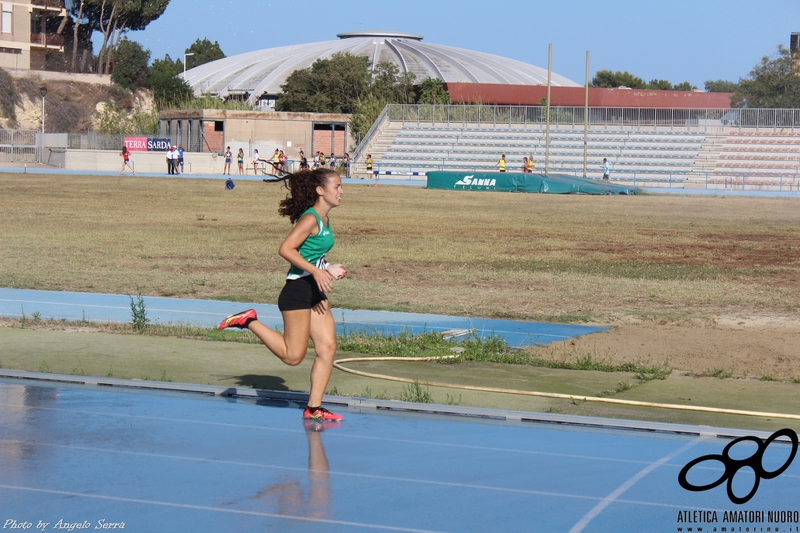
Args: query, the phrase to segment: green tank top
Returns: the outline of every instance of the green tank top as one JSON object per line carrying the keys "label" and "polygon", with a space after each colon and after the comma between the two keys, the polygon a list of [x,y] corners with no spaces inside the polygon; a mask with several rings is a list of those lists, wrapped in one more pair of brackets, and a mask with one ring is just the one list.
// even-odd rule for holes
{"label": "green tank top", "polygon": [[[318,234],[309,236],[298,249],[301,256],[307,261],[319,268],[324,270],[327,265],[324,255],[334,247],[334,236],[330,226],[326,226],[319,215],[312,207],[303,212],[298,221],[306,215],[310,213],[314,215],[317,221],[318,229]],[[297,279],[311,274],[292,265],[287,275],[287,279]]]}

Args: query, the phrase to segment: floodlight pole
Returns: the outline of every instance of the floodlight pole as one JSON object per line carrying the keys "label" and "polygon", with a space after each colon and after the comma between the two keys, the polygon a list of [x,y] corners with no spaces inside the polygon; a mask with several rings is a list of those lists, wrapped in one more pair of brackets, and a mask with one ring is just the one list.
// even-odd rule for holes
{"label": "floodlight pole", "polygon": [[590,54],[587,50],[586,55],[585,101],[584,110],[584,123],[583,170],[583,177],[587,178],[587,154],[588,132],[588,113],[589,91],[589,72]]}
{"label": "floodlight pole", "polygon": [[42,99],[42,120],[41,118],[42,126],[42,134],[44,134],[45,130],[45,97],[47,93],[47,88],[43,86],[44,87],[40,87],[40,92]]}
{"label": "floodlight pole", "polygon": [[546,124],[545,147],[545,160],[544,175],[548,177],[549,167],[549,140],[550,118],[551,81],[552,63],[552,44],[548,44],[548,77],[547,90],[546,113]]}
{"label": "floodlight pole", "polygon": [[186,53],[184,54],[183,71],[183,78],[185,82],[185,80],[187,57],[195,55],[194,53]]}

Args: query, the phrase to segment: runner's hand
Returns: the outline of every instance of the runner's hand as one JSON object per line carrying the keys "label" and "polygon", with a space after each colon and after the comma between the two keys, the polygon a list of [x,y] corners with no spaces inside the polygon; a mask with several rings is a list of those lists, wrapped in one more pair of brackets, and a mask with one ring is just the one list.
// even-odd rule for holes
{"label": "runner's hand", "polygon": [[331,274],[334,278],[338,280],[343,279],[348,273],[347,269],[346,269],[345,265],[341,264],[328,264],[326,271]]}
{"label": "runner's hand", "polygon": [[324,293],[327,293],[333,290],[333,283],[334,277],[326,270],[321,270],[317,269],[313,274],[313,276],[317,284],[320,291]]}

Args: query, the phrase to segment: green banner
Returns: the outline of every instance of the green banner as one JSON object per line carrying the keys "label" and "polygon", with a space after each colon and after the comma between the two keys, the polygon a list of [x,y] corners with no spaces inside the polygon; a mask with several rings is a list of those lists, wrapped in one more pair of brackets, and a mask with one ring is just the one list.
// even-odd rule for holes
{"label": "green banner", "polygon": [[433,189],[540,193],[561,194],[636,194],[636,189],[561,174],[546,176],[536,174],[489,172],[466,172],[432,171],[427,173],[427,187]]}

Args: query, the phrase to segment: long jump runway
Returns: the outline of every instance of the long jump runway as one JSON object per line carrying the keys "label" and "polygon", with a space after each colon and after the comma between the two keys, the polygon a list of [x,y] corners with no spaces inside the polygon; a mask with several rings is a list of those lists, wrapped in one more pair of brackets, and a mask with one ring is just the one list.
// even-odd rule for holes
{"label": "long jump runway", "polygon": [[[729,475],[735,495],[750,493],[758,472],[762,478],[751,500],[744,504],[734,504],[724,484],[702,492],[688,491],[679,484],[679,472],[693,460],[708,454],[721,454],[732,438],[748,435],[765,438],[770,435],[754,432],[529,413],[479,410],[459,416],[432,414],[449,406],[417,406],[396,402],[337,407],[346,419],[337,426],[310,425],[301,419],[300,398],[222,396],[220,388],[197,386],[194,393],[137,389],[142,382],[115,380],[113,386],[79,385],[57,381],[83,378],[51,375],[48,382],[23,376],[0,379],[0,526],[3,531],[32,530],[46,531],[119,528],[139,532],[236,532],[240,531],[335,532],[382,531],[421,532],[524,532],[799,531],[800,460],[791,461],[792,443],[777,441],[757,448],[754,440],[740,442],[729,452],[735,461],[758,456],[753,465],[731,473],[718,461],[692,466],[687,479],[698,486]],[[789,463],[785,471],[768,480],[761,469],[772,472]],[[181,384],[163,384],[180,390]]]}

